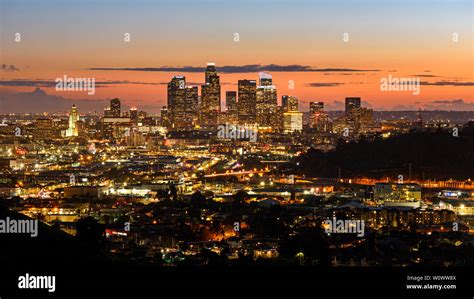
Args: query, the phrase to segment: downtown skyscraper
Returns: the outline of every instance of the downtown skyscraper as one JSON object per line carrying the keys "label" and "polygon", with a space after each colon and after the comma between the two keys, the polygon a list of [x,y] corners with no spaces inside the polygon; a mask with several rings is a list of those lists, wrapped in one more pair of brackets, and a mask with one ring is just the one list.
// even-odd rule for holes
{"label": "downtown skyscraper", "polygon": [[235,91],[226,91],[225,95],[226,105],[226,116],[228,121],[232,123],[237,123],[238,117],[237,96],[237,92]]}
{"label": "downtown skyscraper", "polygon": [[138,120],[138,109],[135,107],[131,107],[129,111],[129,113],[130,119],[132,123],[137,124]]}
{"label": "downtown skyscraper", "polygon": [[361,107],[361,97],[346,97],[345,100],[345,115],[335,121],[335,131],[339,132],[344,129],[346,130],[348,129],[351,134],[358,134],[358,133],[371,131],[378,129],[373,127],[373,110],[368,108]]}
{"label": "downtown skyscraper", "polygon": [[256,90],[257,86],[255,80],[239,80],[238,83],[238,102],[237,102],[239,123],[244,124],[254,124],[256,121]]}
{"label": "downtown skyscraper", "polygon": [[104,108],[104,116],[112,118],[121,117],[121,102],[119,98],[114,98],[110,100],[110,104],[109,107]]}
{"label": "downtown skyscraper", "polygon": [[167,94],[168,108],[170,111],[170,128],[178,128],[183,127],[183,124],[185,112],[185,76],[174,76],[168,84],[167,89]]}
{"label": "downtown skyscraper", "polygon": [[298,111],[298,98],[288,95],[283,95],[282,98],[282,105],[284,112],[293,111]]}
{"label": "downtown skyscraper", "polygon": [[111,98],[110,105],[110,112],[112,117],[120,117],[121,115],[121,103],[120,99],[116,98],[112,99]]}
{"label": "downtown skyscraper", "polygon": [[277,127],[277,110],[277,92],[276,88],[273,84],[271,75],[262,71],[259,75],[259,81],[260,85],[256,88],[256,121],[260,127],[275,128]]}
{"label": "downtown skyscraper", "polygon": [[198,87],[196,86],[186,86],[185,95],[185,118],[184,120],[186,129],[187,128],[194,128],[195,124],[196,126],[198,122],[199,106],[199,100]]}
{"label": "downtown skyscraper", "polygon": [[168,84],[168,105],[170,122],[169,125],[172,129],[192,129],[196,123],[198,112],[198,87],[186,86],[186,80],[184,76],[174,76]]}
{"label": "downtown skyscraper", "polygon": [[310,115],[309,124],[310,128],[316,129],[319,132],[327,132],[329,128],[329,122],[328,124],[329,118],[327,112],[324,111],[324,102],[310,102],[309,109]]}
{"label": "downtown skyscraper", "polygon": [[345,100],[345,115],[347,116],[351,116],[351,115],[355,109],[357,109],[361,107],[361,98],[359,97],[346,97]]}
{"label": "downtown skyscraper", "polygon": [[75,104],[74,103],[70,111],[69,116],[68,128],[66,132],[66,137],[73,137],[78,136],[78,130],[77,123],[79,120],[79,116],[77,108]]}
{"label": "downtown skyscraper", "polygon": [[214,63],[208,63],[206,68],[205,75],[205,84],[201,86],[201,94],[200,117],[200,122],[201,126],[206,127],[213,127],[217,126],[218,122],[218,116],[221,111],[221,93],[220,78],[216,70]]}

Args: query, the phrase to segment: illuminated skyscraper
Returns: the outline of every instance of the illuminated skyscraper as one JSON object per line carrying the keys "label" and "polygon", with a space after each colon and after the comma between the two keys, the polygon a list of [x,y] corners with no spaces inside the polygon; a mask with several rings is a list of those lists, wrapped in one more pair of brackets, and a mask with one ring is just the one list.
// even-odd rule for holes
{"label": "illuminated skyscraper", "polygon": [[201,116],[201,125],[205,127],[213,127],[217,125],[218,119],[218,115],[221,110],[221,96],[220,79],[217,73],[214,63],[208,63],[206,68],[205,77],[205,85],[202,85],[201,90],[201,104],[200,108]]}
{"label": "illuminated skyscraper", "polygon": [[373,130],[374,121],[373,116],[373,109],[371,109],[362,107],[360,108],[354,109],[352,113],[353,117],[355,120],[355,127],[357,132],[367,133],[368,131]]}
{"label": "illuminated skyscraper", "polygon": [[261,71],[260,76],[260,85],[256,90],[256,121],[260,127],[270,127],[276,129],[277,125],[276,121],[277,121],[276,109],[277,105],[277,92],[276,88],[272,83],[272,76],[269,74]]}
{"label": "illuminated skyscraper", "polygon": [[183,126],[187,128],[193,128],[196,124],[197,126],[199,111],[199,106],[198,108],[199,102],[198,87],[196,86],[187,86],[186,88],[185,99],[185,117]]}
{"label": "illuminated skyscraper", "polygon": [[167,117],[169,117],[169,127],[177,129],[192,129],[197,122],[198,114],[198,87],[186,86],[185,76],[174,76],[168,85],[168,107],[169,111]]}
{"label": "illuminated skyscraper", "polygon": [[238,80],[238,100],[237,104],[238,108],[239,122],[242,124],[252,124],[256,122],[256,80]]}
{"label": "illuminated skyscraper", "polygon": [[171,126],[169,111],[166,105],[161,108],[160,115],[161,123],[160,121],[161,126],[166,127],[168,127],[167,128]]}
{"label": "illuminated skyscraper", "polygon": [[138,111],[136,107],[131,107],[130,110],[130,119],[132,123],[137,124],[138,120]]}
{"label": "illuminated skyscraper", "polygon": [[285,113],[283,106],[277,106],[276,112],[277,111],[276,115],[277,121],[277,126],[276,131],[279,132],[283,132],[284,130],[284,111]]}
{"label": "illuminated skyscraper", "polygon": [[207,63],[205,74],[205,82],[206,84],[210,83],[215,79],[213,78],[218,77],[218,75],[216,70],[215,63]]}
{"label": "illuminated skyscraper", "polygon": [[318,132],[327,132],[329,129],[328,124],[329,126],[329,120],[328,115],[324,110],[324,102],[310,102],[310,127],[313,128],[317,129]]}
{"label": "illuminated skyscraper", "polygon": [[296,97],[287,95],[283,95],[282,98],[282,106],[285,112],[292,111],[298,111],[298,100]]}
{"label": "illuminated skyscraper", "polygon": [[238,115],[237,98],[237,92],[235,91],[227,91],[226,94],[226,106],[227,118],[229,122],[233,123],[237,122]]}
{"label": "illuminated skyscraper", "polygon": [[272,77],[269,73],[265,72],[260,72],[259,75],[259,82],[260,86],[269,86],[273,85],[272,81]]}
{"label": "illuminated skyscraper", "polygon": [[310,122],[309,124],[311,128],[316,128],[318,123],[319,120],[320,122],[320,117],[324,112],[324,102],[310,102]]}
{"label": "illuminated skyscraper", "polygon": [[78,131],[77,124],[75,124],[79,121],[79,117],[78,113],[77,108],[74,103],[71,109],[69,115],[69,123],[68,128],[66,132],[66,136],[69,137],[78,136]]}
{"label": "illuminated skyscraper", "polygon": [[289,112],[285,112],[283,113],[284,123],[283,121],[284,129],[284,133],[292,133],[298,131],[302,131],[303,124],[302,118],[303,114],[304,113],[295,111],[291,111]]}
{"label": "illuminated skyscraper", "polygon": [[360,108],[361,106],[361,98],[359,97],[346,97],[345,100],[345,115],[350,117],[354,109]]}
{"label": "illuminated skyscraper", "polygon": [[377,130],[374,126],[373,117],[373,110],[371,109],[361,107],[361,97],[349,97],[345,99],[345,116],[340,118],[335,122],[334,131],[337,132],[348,129],[350,133],[356,135],[360,133]]}
{"label": "illuminated skyscraper", "polygon": [[170,128],[181,128],[185,126],[186,110],[186,85],[184,76],[174,76],[168,84],[167,89],[167,96],[168,108],[170,112]]}
{"label": "illuminated skyscraper", "polygon": [[110,109],[111,117],[121,117],[121,104],[120,99],[116,98],[112,99],[111,98],[110,105]]}
{"label": "illuminated skyscraper", "polygon": [[310,113],[314,113],[324,111],[324,102],[310,102]]}

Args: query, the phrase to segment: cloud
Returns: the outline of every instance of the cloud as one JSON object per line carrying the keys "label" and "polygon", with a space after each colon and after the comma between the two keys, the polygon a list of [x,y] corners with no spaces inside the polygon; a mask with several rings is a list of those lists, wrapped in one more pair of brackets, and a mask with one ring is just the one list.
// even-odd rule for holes
{"label": "cloud", "polygon": [[436,75],[426,74],[415,74],[417,75],[412,75],[410,76],[419,77],[424,77],[428,78],[435,77],[440,77]]}
{"label": "cloud", "polygon": [[0,86],[6,86],[25,87],[50,87],[55,86],[56,83],[54,81],[42,80],[28,80],[19,79],[15,80],[6,80],[0,81]]}
{"label": "cloud", "polygon": [[[264,71],[275,72],[376,72],[381,71],[376,69],[372,70],[344,68],[317,68],[309,66],[299,65],[281,65],[271,64],[267,65],[251,64],[252,65],[230,66],[226,66],[216,67],[217,71],[223,73],[251,73]],[[107,67],[95,67],[87,69],[90,70],[124,71],[134,71],[157,72],[176,72],[189,73],[204,72],[206,67],[184,66],[178,66],[174,67],[168,66],[163,66],[161,67],[147,67],[143,68],[125,67],[121,68]]]}
{"label": "cloud", "polygon": [[333,87],[341,85],[343,85],[346,83],[334,82],[313,82],[311,83],[306,83],[305,86],[308,87]]}
{"label": "cloud", "polygon": [[7,72],[11,72],[20,71],[20,69],[13,65],[2,64],[1,66],[1,70]]}
{"label": "cloud", "polygon": [[347,82],[346,83],[340,82],[315,82],[305,83],[305,86],[308,87],[317,87],[315,88],[322,87],[334,87],[342,85],[347,85],[360,84],[364,84],[364,82],[360,82]]}
{"label": "cloud", "polygon": [[468,82],[450,81],[445,81],[429,82],[424,81],[420,82],[420,85],[431,86],[474,86],[474,82]]}
{"label": "cloud", "polygon": [[331,76],[335,75],[340,76],[365,76],[374,75],[376,74],[364,73],[338,73],[334,72],[336,73],[324,73],[323,75],[327,76]]}
{"label": "cloud", "polygon": [[[49,79],[38,79],[34,80],[22,79],[15,79],[13,80],[6,80],[0,81],[0,86],[4,86],[27,87],[54,87],[56,84],[55,80]],[[142,82],[122,80],[123,81],[117,80],[113,81],[96,81],[95,84],[96,87],[102,87],[114,85],[130,84],[151,85],[156,85],[167,84],[164,82],[157,82],[159,83],[151,82]],[[70,78],[75,78],[74,76]]]}
{"label": "cloud", "polygon": [[[0,81],[0,86],[26,87],[53,87],[57,84],[54,80],[46,79],[38,79],[34,80],[22,79],[16,79],[12,80],[6,80]],[[113,81],[95,81],[95,88],[102,87],[106,87],[118,85],[167,85],[169,82],[142,82],[138,81],[118,80]],[[205,82],[187,82],[187,86],[194,86],[203,85]],[[232,83],[222,82],[221,81],[221,85],[232,85]]]}

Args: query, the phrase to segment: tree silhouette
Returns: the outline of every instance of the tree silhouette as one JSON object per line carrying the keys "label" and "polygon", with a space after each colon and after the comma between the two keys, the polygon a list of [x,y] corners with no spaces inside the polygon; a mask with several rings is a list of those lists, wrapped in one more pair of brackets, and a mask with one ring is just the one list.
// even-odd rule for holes
{"label": "tree silhouette", "polygon": [[94,217],[88,216],[89,217],[82,218],[77,221],[77,231],[76,238],[86,243],[99,247],[103,242],[104,237],[105,229],[104,225],[100,224]]}
{"label": "tree silhouette", "polygon": [[318,227],[318,228],[305,229],[305,230],[295,235],[287,236],[281,240],[279,248],[279,253],[281,257],[290,261],[312,265],[315,264],[326,267],[330,265],[328,243],[324,237],[322,228]]}

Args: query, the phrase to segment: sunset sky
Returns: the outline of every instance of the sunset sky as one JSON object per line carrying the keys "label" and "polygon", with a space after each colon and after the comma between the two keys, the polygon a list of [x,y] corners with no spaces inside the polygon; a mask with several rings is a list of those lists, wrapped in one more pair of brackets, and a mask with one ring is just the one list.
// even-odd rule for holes
{"label": "sunset sky", "polygon": [[[125,103],[156,111],[166,103],[166,84],[174,75],[183,74],[190,84],[203,84],[205,74],[200,70],[209,62],[215,62],[221,76],[222,99],[226,90],[237,90],[238,79],[257,79],[259,70],[269,70],[277,87],[279,100],[283,94],[296,95],[300,100],[300,110],[307,111],[309,101],[325,101],[329,107],[335,107],[348,96],[358,96],[377,110],[398,107],[416,108],[439,102],[461,99],[471,108],[474,101],[474,21],[473,0],[350,1],[255,0],[243,1],[204,0],[158,1],[46,1],[0,0],[1,50],[0,54],[1,94],[29,92],[39,87],[49,93],[72,99],[103,99],[117,97],[124,99]],[[85,92],[54,91],[54,79],[65,75],[72,77],[94,77],[97,85],[95,95],[89,95]],[[390,75],[397,77],[419,77],[422,83],[420,95],[414,95],[410,92],[381,92],[379,80]],[[223,66],[235,66],[225,73],[218,68]],[[21,33],[21,42],[15,42],[15,33]],[[124,42],[124,33],[130,33],[130,42]],[[343,34],[349,33],[349,41],[344,43]],[[239,42],[234,42],[234,32],[239,34]],[[294,89],[290,89],[289,80],[294,80]],[[453,41],[453,34],[457,34],[458,42]]]}

